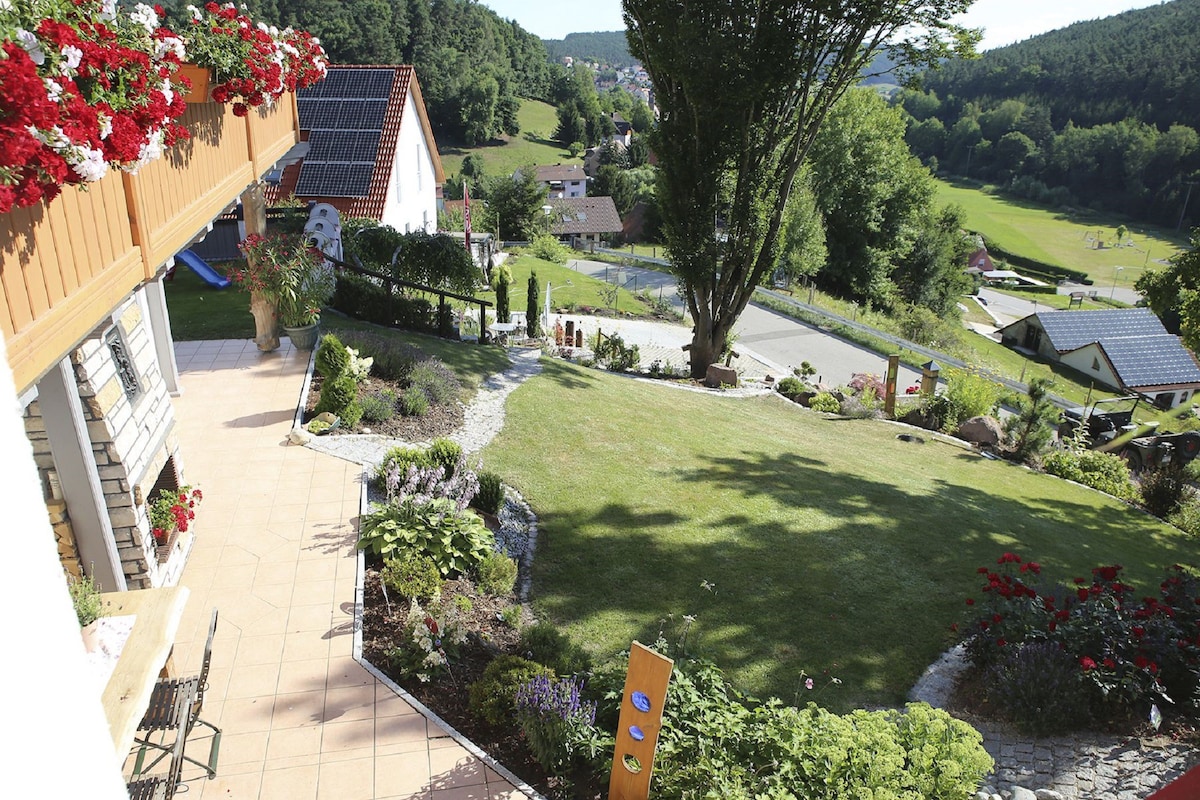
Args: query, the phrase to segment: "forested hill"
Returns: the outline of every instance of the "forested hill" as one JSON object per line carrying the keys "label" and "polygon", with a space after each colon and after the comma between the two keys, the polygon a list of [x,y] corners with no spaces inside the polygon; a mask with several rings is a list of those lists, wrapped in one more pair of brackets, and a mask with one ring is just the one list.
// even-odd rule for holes
{"label": "forested hill", "polygon": [[[548,99],[551,87],[551,69],[541,40],[512,21],[501,19],[492,9],[470,0],[248,0],[255,17],[309,30],[320,38],[333,64],[414,64],[432,122],[439,137],[473,146],[505,132],[516,133],[519,98]],[[172,0],[173,14],[186,5],[186,0]]]}
{"label": "forested hill", "polygon": [[1200,129],[1200,104],[1195,101],[1200,81],[1200,0],[1176,0],[1159,5],[1127,12],[1108,18],[1080,23],[984,53],[977,61],[954,61],[927,75],[922,84],[942,98],[952,95],[960,101],[992,106],[1007,98],[1049,109],[1053,127],[1060,130],[1070,119],[1076,126],[1089,127],[1130,118],[1152,124],[1163,130],[1176,123]]}
{"label": "forested hill", "polygon": [[625,31],[571,33],[561,40],[542,40],[551,59],[557,61],[566,56],[607,65],[616,68],[632,66],[635,62],[628,50]]}

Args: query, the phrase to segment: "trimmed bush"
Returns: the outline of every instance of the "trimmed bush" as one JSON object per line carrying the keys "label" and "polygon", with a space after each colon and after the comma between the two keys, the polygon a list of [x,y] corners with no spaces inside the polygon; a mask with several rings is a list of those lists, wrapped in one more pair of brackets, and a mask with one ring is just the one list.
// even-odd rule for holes
{"label": "trimmed bush", "polygon": [[422,416],[429,411],[429,401],[424,392],[416,387],[410,387],[399,397],[399,408],[400,412],[403,416],[414,417]]}
{"label": "trimmed bush", "polygon": [[478,474],[479,490],[472,502],[472,507],[489,514],[498,514],[505,498],[503,482],[500,476],[496,473],[488,471],[480,471]]}
{"label": "trimmed bush", "polygon": [[374,392],[364,395],[359,402],[362,408],[362,420],[369,424],[378,424],[392,418],[396,412],[396,403],[397,399],[395,393],[388,388],[378,392]]}
{"label": "trimmed bush", "polygon": [[349,364],[349,355],[346,348],[336,335],[330,333],[323,336],[314,358],[314,366],[317,373],[328,380],[334,380],[345,372]]}
{"label": "trimmed bush", "polygon": [[587,653],[553,624],[543,621],[526,627],[521,632],[519,650],[529,658],[552,669],[556,674],[563,675],[580,674],[591,670],[591,660]]}
{"label": "trimmed bush", "polygon": [[840,409],[840,403],[834,395],[828,392],[819,392],[810,402],[810,408],[813,410],[828,413],[838,413]]}
{"label": "trimmed bush", "polygon": [[453,371],[437,358],[429,358],[415,364],[409,375],[409,386],[418,388],[425,394],[431,404],[438,405],[445,405],[457,399],[461,391],[461,385]]}
{"label": "trimmed bush", "polygon": [[382,488],[389,470],[394,463],[402,477],[406,474],[410,465],[420,468],[430,466],[424,450],[418,448],[404,447],[393,447],[386,452],[382,460],[375,470],[373,477],[373,481],[378,488]]}
{"label": "trimmed bush", "polygon": [[495,596],[505,596],[511,594],[514,588],[518,573],[518,567],[516,561],[501,552],[494,552],[479,564],[477,571],[477,585],[479,589],[487,594]]}
{"label": "trimmed bush", "polygon": [[1056,450],[1044,455],[1042,461],[1043,468],[1047,473],[1074,481],[1122,499],[1131,499],[1137,495],[1126,462],[1119,456],[1094,450]]}
{"label": "trimmed bush", "polygon": [[440,599],[442,588],[442,577],[436,564],[428,555],[417,553],[404,553],[385,561],[381,574],[381,580],[388,589],[402,597],[416,600],[424,604]]}
{"label": "trimmed bush", "polygon": [[510,720],[515,711],[514,699],[518,688],[538,676],[552,677],[551,671],[545,666],[515,655],[502,655],[492,661],[486,668],[481,678],[469,687],[469,708],[473,714],[492,725],[501,725]]}
{"label": "trimmed bush", "polygon": [[357,384],[351,376],[343,374],[333,380],[326,380],[322,386],[317,404],[315,408],[316,413],[329,412],[342,417],[345,424],[350,426],[350,422],[346,419],[347,411],[356,400],[357,396]]}
{"label": "trimmed bush", "polygon": [[788,399],[794,402],[799,395],[808,390],[807,385],[797,377],[787,376],[778,381],[776,388],[778,392]]}
{"label": "trimmed bush", "polygon": [[430,466],[442,466],[443,474],[448,478],[454,475],[463,459],[463,451],[461,445],[447,438],[439,437],[432,442],[425,455],[427,462]]}

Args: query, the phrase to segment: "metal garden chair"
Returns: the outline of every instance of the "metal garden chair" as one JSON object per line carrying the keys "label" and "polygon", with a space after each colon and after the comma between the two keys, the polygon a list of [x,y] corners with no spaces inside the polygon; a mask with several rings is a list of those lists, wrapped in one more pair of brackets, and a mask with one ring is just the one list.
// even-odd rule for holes
{"label": "metal garden chair", "polygon": [[175,708],[173,715],[178,721],[175,740],[172,747],[167,753],[171,756],[170,767],[166,775],[140,776],[135,766],[134,778],[127,785],[127,790],[130,800],[171,800],[180,784],[186,739],[186,730],[191,706],[195,699],[195,694],[188,691],[179,691],[175,698]]}
{"label": "metal garden chair", "polygon": [[[200,761],[187,756],[185,751],[181,750],[181,764],[185,760],[204,769],[209,780],[215,777],[221,734],[220,728],[200,718],[211,662],[213,645],[218,619],[218,611],[214,607],[200,673],[194,676],[160,679],[153,690],[149,706],[139,725],[138,732],[145,732],[144,738],[136,738],[135,742],[140,747],[133,771],[134,777],[151,768],[172,752],[176,743],[165,741],[166,731],[180,729],[179,738],[185,740],[190,737],[195,726],[202,725],[213,732],[207,761]],[[192,699],[188,706],[181,708],[176,699],[186,695]],[[152,750],[159,751],[150,763],[142,766],[147,754]],[[179,727],[181,713],[183,717],[183,728]]]}

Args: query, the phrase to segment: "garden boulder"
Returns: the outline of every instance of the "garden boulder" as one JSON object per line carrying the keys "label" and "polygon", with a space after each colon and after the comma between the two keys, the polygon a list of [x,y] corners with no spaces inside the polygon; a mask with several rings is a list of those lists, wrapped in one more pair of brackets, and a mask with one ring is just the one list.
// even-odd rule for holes
{"label": "garden boulder", "polygon": [[710,364],[707,369],[705,381],[705,385],[710,388],[718,388],[724,386],[738,387],[738,375],[736,369],[719,364]]}
{"label": "garden boulder", "polygon": [[986,447],[994,447],[998,445],[1003,435],[1001,423],[996,418],[987,416],[975,416],[962,423],[955,434],[956,437],[974,444]]}

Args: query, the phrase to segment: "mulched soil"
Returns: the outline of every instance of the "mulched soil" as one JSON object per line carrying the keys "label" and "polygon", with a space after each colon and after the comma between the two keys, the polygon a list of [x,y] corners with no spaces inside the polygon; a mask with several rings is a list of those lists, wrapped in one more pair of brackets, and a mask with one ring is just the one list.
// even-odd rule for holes
{"label": "mulched soil", "polygon": [[[390,419],[380,423],[361,422],[356,426],[350,429],[343,425],[331,431],[330,435],[356,434],[368,431],[408,442],[422,442],[449,435],[460,428],[463,423],[463,405],[457,402],[450,405],[431,405],[424,415],[417,417],[407,417],[397,414]],[[360,397],[389,388],[398,396],[404,391],[403,385],[397,382],[387,381],[371,376],[361,383],[359,389]],[[303,419],[306,423],[314,417],[323,378],[314,374],[308,395]]]}
{"label": "mulched soil", "polygon": [[[450,581],[443,588],[442,603],[453,605],[457,596],[464,595],[471,599],[471,609],[459,616],[471,632],[467,641],[452,660],[452,673],[435,676],[427,683],[394,668],[388,662],[387,653],[396,643],[398,632],[404,629],[409,605],[402,599],[385,602],[378,565],[367,567],[364,587],[363,656],[409,693],[512,772],[547,797],[599,798],[599,787],[582,785],[567,786],[562,780],[548,776],[533,757],[520,730],[515,724],[496,727],[473,715],[468,707],[469,686],[480,678],[491,660],[501,654],[519,654],[519,633],[500,619],[501,612],[516,602],[514,597],[500,598],[481,595],[467,578]],[[527,611],[523,611],[523,625],[529,622]]]}

